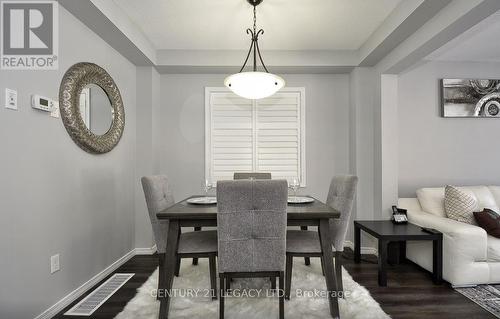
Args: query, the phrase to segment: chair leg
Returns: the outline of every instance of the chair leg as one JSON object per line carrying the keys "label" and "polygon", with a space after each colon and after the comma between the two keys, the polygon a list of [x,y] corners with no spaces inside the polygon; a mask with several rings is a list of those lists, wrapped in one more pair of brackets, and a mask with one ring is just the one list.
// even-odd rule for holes
{"label": "chair leg", "polygon": [[223,319],[224,317],[224,297],[225,291],[224,286],[225,288],[224,275],[220,273],[219,274],[220,281],[219,300],[219,319]]}
{"label": "chair leg", "polygon": [[177,258],[175,272],[175,276],[178,277],[179,277],[180,272],[181,260],[181,259],[178,255]]}
{"label": "chair leg", "polygon": [[290,300],[291,287],[292,273],[293,261],[293,256],[289,255],[287,255],[286,258],[286,270],[285,268],[286,274],[285,293],[285,298],[288,300]]}
{"label": "chair leg", "polygon": [[159,272],[158,285],[157,296],[157,300],[160,300],[160,293],[159,289],[162,287],[165,280],[165,267],[164,258],[165,260],[164,254],[158,254]]}
{"label": "chair leg", "polygon": [[285,297],[283,292],[284,280],[284,275],[283,271],[281,271],[279,277],[278,295],[279,297],[279,317],[280,319],[284,319],[284,301]]}
{"label": "chair leg", "polygon": [[322,256],[320,259],[321,260],[322,274],[324,276],[325,276],[324,265],[324,261]]}
{"label": "chair leg", "polygon": [[335,269],[337,285],[337,292],[343,299],[343,291],[342,272],[342,252],[336,251],[335,254]]}
{"label": "chair leg", "polygon": [[209,264],[210,278],[212,294],[212,300],[216,300],[217,298],[217,292],[216,273],[216,259],[215,255],[209,257]]}
{"label": "chair leg", "polygon": [[[310,264],[310,258],[308,257],[304,257],[305,265],[309,266]],[[308,230],[308,226],[301,226],[300,229],[303,230]]]}
{"label": "chair leg", "polygon": [[270,277],[271,285],[271,289],[274,290],[276,289],[276,277]]}
{"label": "chair leg", "polygon": [[[194,265],[198,265],[198,258],[193,258],[192,260],[192,264]],[[194,231],[201,231],[202,227],[194,227]]]}
{"label": "chair leg", "polygon": [[232,280],[232,278],[230,277],[225,276],[225,288],[226,290],[230,290],[231,289],[230,285]]}

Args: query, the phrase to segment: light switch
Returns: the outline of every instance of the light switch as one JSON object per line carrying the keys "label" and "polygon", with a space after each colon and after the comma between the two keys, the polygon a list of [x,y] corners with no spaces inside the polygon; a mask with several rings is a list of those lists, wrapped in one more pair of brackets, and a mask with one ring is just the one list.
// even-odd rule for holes
{"label": "light switch", "polygon": [[55,101],[54,100],[53,106],[51,111],[50,116],[54,118],[58,118],[60,117],[59,102]]}
{"label": "light switch", "polygon": [[5,107],[9,109],[16,110],[18,109],[17,104],[17,91],[10,89],[6,88],[5,91]]}

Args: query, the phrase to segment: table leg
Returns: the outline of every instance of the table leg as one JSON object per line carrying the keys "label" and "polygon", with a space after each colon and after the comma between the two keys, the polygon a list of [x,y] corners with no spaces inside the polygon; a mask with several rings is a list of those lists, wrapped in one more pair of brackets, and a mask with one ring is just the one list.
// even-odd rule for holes
{"label": "table leg", "polygon": [[433,241],[433,280],[435,284],[440,284],[442,280],[442,236],[441,238],[434,240]]}
{"label": "table leg", "polygon": [[[304,257],[305,265],[309,266],[310,264],[310,258],[308,257]],[[307,231],[308,230],[308,226],[301,226],[300,229],[303,230]]]}
{"label": "table leg", "polygon": [[379,238],[378,243],[378,267],[379,265],[378,274],[378,284],[383,287],[387,286],[387,275],[386,271],[387,265],[387,250],[388,242]]}
{"label": "table leg", "polygon": [[178,240],[180,229],[178,220],[169,220],[169,228],[167,236],[166,250],[164,264],[165,269],[163,287],[160,288],[164,298],[161,298],[160,308],[159,319],[167,319],[169,310],[170,298],[167,294],[171,291],[175,269],[176,261],[176,251],[178,243]]}
{"label": "table leg", "polygon": [[324,269],[329,302],[330,312],[332,318],[340,318],[338,300],[338,294],[336,290],[337,284],[333,265],[332,242],[330,232],[329,219],[321,219],[320,221],[319,232],[324,264]]}
{"label": "table leg", "polygon": [[401,263],[403,263],[407,261],[406,256],[406,245],[407,247],[406,241],[402,241],[400,242],[399,261]]}
{"label": "table leg", "polygon": [[[198,258],[193,258],[192,260],[192,264],[194,265],[198,265]],[[202,227],[194,227],[194,231],[201,231]]]}
{"label": "table leg", "polygon": [[354,244],[354,259],[355,263],[360,263],[361,259],[361,229],[355,224]]}

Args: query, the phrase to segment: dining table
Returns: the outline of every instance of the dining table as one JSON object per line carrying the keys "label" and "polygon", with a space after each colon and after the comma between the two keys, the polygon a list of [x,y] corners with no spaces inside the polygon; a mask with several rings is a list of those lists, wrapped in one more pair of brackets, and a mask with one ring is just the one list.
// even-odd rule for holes
{"label": "dining table", "polygon": [[[337,285],[333,262],[332,243],[332,238],[330,232],[330,220],[340,218],[340,212],[320,201],[314,198],[314,201],[306,204],[288,204],[287,209],[287,226],[317,226],[324,259],[323,264],[328,296],[329,308],[332,318],[340,318],[339,311],[338,300]],[[197,230],[200,227],[217,227],[217,205],[200,205],[188,203],[189,199],[202,196],[191,196],[157,213],[158,220],[169,220],[166,248],[164,256],[164,279],[160,284],[161,291],[170,291],[172,288],[176,262],[176,251],[181,227],[195,227]],[[164,319],[168,318],[170,299],[169,294],[164,294],[160,301],[159,319]]]}

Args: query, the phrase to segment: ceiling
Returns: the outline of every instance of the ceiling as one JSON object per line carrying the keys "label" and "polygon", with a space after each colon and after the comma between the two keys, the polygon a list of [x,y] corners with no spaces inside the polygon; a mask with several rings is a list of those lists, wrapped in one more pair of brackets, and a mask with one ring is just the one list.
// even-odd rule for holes
{"label": "ceiling", "polygon": [[427,58],[428,60],[447,61],[474,62],[500,62],[500,45],[498,41],[498,36],[500,33],[500,11],[487,18],[431,54]]}
{"label": "ceiling", "polygon": [[[265,0],[257,9],[257,25],[265,30],[265,34],[259,38],[262,49],[269,50],[358,50],[402,0]],[[142,32],[157,50],[246,50],[250,42],[245,30],[252,25],[252,7],[244,0],[113,0]]]}

